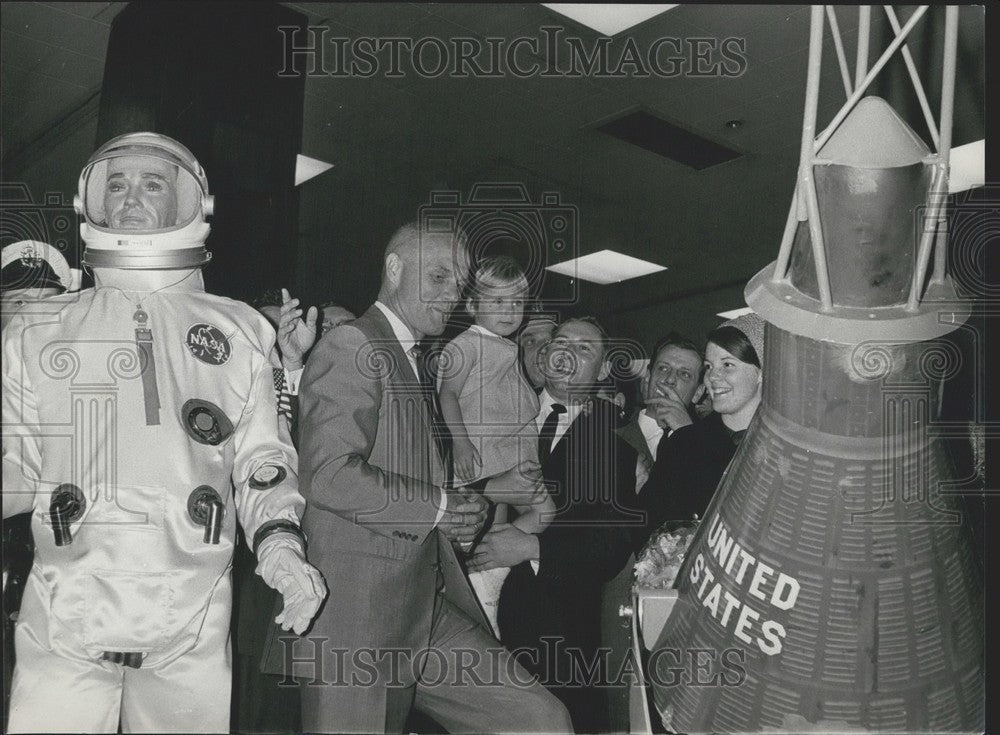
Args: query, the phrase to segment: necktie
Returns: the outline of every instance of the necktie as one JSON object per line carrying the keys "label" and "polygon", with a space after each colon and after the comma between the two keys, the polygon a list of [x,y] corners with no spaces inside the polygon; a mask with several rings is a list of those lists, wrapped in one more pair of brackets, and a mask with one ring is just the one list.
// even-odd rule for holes
{"label": "necktie", "polygon": [[557,403],[553,403],[549,414],[546,418],[539,434],[539,461],[544,464],[550,455],[554,438],[560,415],[566,413],[567,409],[564,405]]}
{"label": "necktie", "polygon": [[438,395],[434,385],[435,381],[429,366],[428,356],[420,346],[415,344],[409,351],[417,365],[417,376],[425,393],[428,394],[429,401],[432,411],[432,434],[440,456],[444,464],[448,482],[452,477],[450,440],[440,407]]}

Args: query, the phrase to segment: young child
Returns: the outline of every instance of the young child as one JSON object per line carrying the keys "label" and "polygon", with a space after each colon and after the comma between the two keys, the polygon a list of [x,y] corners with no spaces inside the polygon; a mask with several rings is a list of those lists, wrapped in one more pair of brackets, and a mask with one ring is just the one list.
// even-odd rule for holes
{"label": "young child", "polygon": [[[441,411],[453,439],[454,485],[480,491],[496,503],[509,503],[520,514],[512,524],[526,533],[538,533],[546,527],[556,506],[544,487],[538,458],[536,417],[539,410],[538,398],[519,365],[518,345],[506,338],[520,328],[529,284],[516,260],[503,256],[483,260],[476,272],[466,308],[476,322],[452,340],[443,350],[439,371],[439,394]],[[470,581],[496,633],[496,608],[501,587],[510,568],[501,568],[469,574]]]}

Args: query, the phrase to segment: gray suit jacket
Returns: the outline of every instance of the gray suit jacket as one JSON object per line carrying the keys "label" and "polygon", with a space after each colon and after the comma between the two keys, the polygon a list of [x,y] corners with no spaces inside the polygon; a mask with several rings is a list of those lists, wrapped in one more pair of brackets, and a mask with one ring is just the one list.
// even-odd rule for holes
{"label": "gray suit jacket", "polygon": [[[444,468],[431,433],[431,401],[411,367],[386,318],[376,306],[356,320],[335,328],[318,343],[307,363],[300,390],[300,487],[307,504],[303,519],[309,561],[324,574],[330,593],[306,638],[323,639],[321,647],[347,650],[346,678],[351,679],[351,653],[363,649],[399,648],[415,653],[429,644],[434,610],[444,588],[451,603],[489,630],[450,543],[433,525],[440,508]],[[289,651],[275,639],[291,635],[275,629],[264,669],[285,674],[284,661],[291,651],[298,660],[316,656],[312,643],[299,639]],[[294,676],[314,679],[315,666],[309,661],[293,666]],[[387,659],[377,665],[384,676],[390,676]],[[401,666],[399,672],[407,684],[411,667]],[[333,661],[325,661],[328,680]],[[371,706],[359,697],[357,707]]]}

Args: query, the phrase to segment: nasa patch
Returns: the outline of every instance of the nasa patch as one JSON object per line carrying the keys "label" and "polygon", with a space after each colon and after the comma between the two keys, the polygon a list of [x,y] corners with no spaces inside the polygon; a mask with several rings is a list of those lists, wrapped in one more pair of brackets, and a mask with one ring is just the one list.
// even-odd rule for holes
{"label": "nasa patch", "polygon": [[232,347],[228,339],[218,327],[204,323],[198,323],[189,328],[185,341],[185,345],[194,357],[210,365],[219,366],[223,365],[230,359],[232,352]]}

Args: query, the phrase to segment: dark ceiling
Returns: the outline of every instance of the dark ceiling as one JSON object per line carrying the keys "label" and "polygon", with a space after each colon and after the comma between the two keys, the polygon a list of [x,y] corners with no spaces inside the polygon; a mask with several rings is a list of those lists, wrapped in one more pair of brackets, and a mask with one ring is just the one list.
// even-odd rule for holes
{"label": "dark ceiling", "polygon": [[[296,290],[311,302],[337,298],[356,310],[375,297],[381,248],[392,229],[430,201],[431,191],[457,191],[466,199],[477,182],[523,183],[542,215],[560,208],[578,221],[579,238],[571,245],[582,254],[609,248],[668,267],[660,273],[606,287],[572,282],[561,276],[548,276],[545,292],[572,300],[571,310],[599,314],[614,333],[648,342],[671,327],[702,335],[715,321],[714,312],[742,306],[742,284],[776,256],[797,166],[806,75],[810,11],[808,6],[681,5],[615,36],[605,50],[613,65],[632,46],[644,53],[660,38],[678,39],[683,56],[698,39],[708,39],[708,67],[720,61],[721,43],[732,38],[745,62],[738,76],[694,75],[688,67],[670,78],[657,75],[604,78],[597,74],[519,77],[511,72],[488,78],[421,75],[404,62],[396,79],[381,72],[368,78],[314,75],[307,79],[302,153],[334,164],[334,168],[302,186]],[[72,195],[78,170],[96,141],[85,133],[93,128],[110,22],[125,3],[2,3],[2,75],[4,180],[16,177],[39,189]],[[310,25],[327,27],[329,38],[477,39],[487,49],[487,38],[545,38],[545,27],[559,27],[564,60],[569,37],[591,50],[601,35],[538,4],[284,3],[306,15]],[[640,109],[743,154],[736,159],[699,171],[598,131],[610,119]],[[961,8],[954,142],[955,146],[985,137],[984,8]],[[934,109],[938,105],[944,7],[932,7],[908,43]],[[897,59],[877,80],[871,91],[890,100],[920,135],[930,142],[903,63]],[[828,121],[846,97],[828,28],[819,111],[820,125]],[[855,56],[856,8],[839,6],[836,12],[851,69]],[[892,31],[879,6],[873,6],[872,59],[888,44]],[[358,257],[330,259],[329,253],[347,249]],[[547,191],[558,194],[558,204],[539,204]],[[903,24],[914,8],[896,8]],[[533,60],[526,50],[517,57],[525,66]],[[424,57],[433,68],[433,49]]]}

